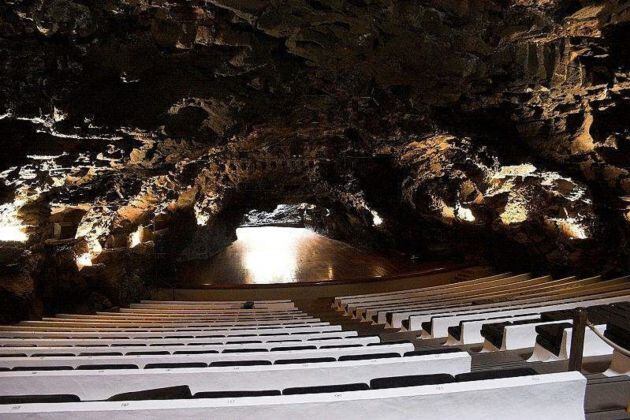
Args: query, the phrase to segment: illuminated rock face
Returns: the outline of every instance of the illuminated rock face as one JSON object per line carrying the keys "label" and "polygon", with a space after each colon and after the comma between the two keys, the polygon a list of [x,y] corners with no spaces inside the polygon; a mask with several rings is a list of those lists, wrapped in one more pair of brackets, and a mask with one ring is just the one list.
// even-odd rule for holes
{"label": "illuminated rock face", "polygon": [[[142,291],[142,282],[124,279],[152,278],[153,265],[209,256],[232,242],[243,215],[253,209],[272,210],[278,204],[309,203],[322,211],[313,212],[310,227],[331,236],[372,246],[393,247],[431,257],[453,255],[514,261],[560,270],[607,270],[628,267],[627,242],[630,220],[630,144],[628,124],[630,109],[629,5],[622,1],[449,1],[236,1],[184,2],[43,0],[35,2],[4,2],[0,8],[0,238],[9,255],[17,249],[31,263],[21,273],[36,289],[61,267],[72,267],[81,301],[93,292],[115,304]],[[73,241],[74,252],[56,252],[66,241]],[[46,252],[64,257],[52,260]]]}

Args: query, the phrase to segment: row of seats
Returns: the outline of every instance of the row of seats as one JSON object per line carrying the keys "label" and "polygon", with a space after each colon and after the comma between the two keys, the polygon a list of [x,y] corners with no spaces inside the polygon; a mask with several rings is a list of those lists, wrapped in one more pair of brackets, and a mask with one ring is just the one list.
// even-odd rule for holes
{"label": "row of seats", "polygon": [[[131,401],[198,398],[227,398],[282,395],[311,394],[334,392],[341,392],[431,385],[492,379],[509,378],[524,376],[537,375],[535,370],[528,368],[511,369],[470,372],[453,375],[444,373],[379,377],[362,382],[347,382],[333,385],[320,385],[296,386],[279,389],[227,390],[197,391],[193,392],[190,385],[171,386],[118,393],[100,400],[115,401]],[[55,387],[57,393],[0,396],[0,404],[50,403],[89,401],[99,400],[91,395],[87,398],[82,398],[70,392],[67,381]],[[269,387],[271,383],[264,383]]]}
{"label": "row of seats", "polygon": [[[459,325],[448,328],[449,338],[446,344],[477,344],[484,343],[484,351],[500,351],[521,349],[534,347],[541,331],[560,331],[572,327],[571,322],[574,314],[574,310],[558,310],[553,311],[503,317],[495,317],[461,321]],[[596,324],[604,324],[613,310],[622,313],[629,313],[630,304],[624,302],[610,305],[598,305],[587,308],[590,321]],[[599,326],[600,329],[605,329],[605,326]]]}
{"label": "row of seats", "polygon": [[[599,305],[630,301],[630,277],[625,277],[609,280],[603,280],[598,277],[579,279],[572,277],[556,280],[548,276],[533,277],[527,274],[513,275],[508,273],[451,284],[411,290],[365,295],[337,297],[333,306],[345,315],[402,330],[421,331],[423,338],[448,338],[448,327],[456,327],[463,321],[520,317],[525,319],[547,311],[573,309],[579,307]],[[480,336],[480,331],[471,328],[468,334],[475,335],[477,340]]]}
{"label": "row of seats", "polygon": [[[607,338],[613,343],[624,349],[630,348],[630,303],[617,303],[619,304],[604,305],[585,308],[588,320],[599,334],[588,328],[585,331],[583,350],[583,357],[612,355],[613,357],[610,368],[604,373],[608,376],[626,375],[630,373],[630,363],[628,363],[628,355],[614,348],[601,338],[602,335]],[[553,311],[541,315],[541,323],[535,327],[537,333],[534,351],[529,361],[545,361],[566,360],[570,355],[573,330],[572,320],[573,312],[561,311]]]}
{"label": "row of seats", "polygon": [[369,357],[362,355],[342,357],[338,360],[333,358],[285,359],[273,363],[263,360],[243,360],[213,364],[209,367],[183,366],[157,367],[153,369],[125,369],[119,366],[112,369],[70,371],[64,370],[24,371],[0,372],[4,396],[67,394],[77,395],[81,400],[103,400],[121,392],[134,392],[153,387],[169,387],[185,384],[191,388],[193,393],[208,392],[255,391],[268,388],[277,389],[299,386],[318,386],[369,381],[380,376],[419,374],[444,374],[455,375],[470,372],[471,360],[467,351],[408,352],[403,358],[396,354],[376,354]]}
{"label": "row of seats", "polygon": [[[0,417],[62,419],[99,418],[261,418],[288,419],[315,416],[319,418],[415,418],[421,410],[444,418],[463,417],[469,418],[538,416],[542,406],[552,418],[582,418],[586,379],[576,372],[539,375],[531,369],[471,372],[472,361],[469,353],[456,348],[433,350],[416,350],[411,342],[382,342],[378,336],[362,336],[304,313],[288,301],[242,302],[156,302],[146,301],[115,312],[102,312],[92,315],[61,314],[52,318],[0,327]],[[493,401],[497,404],[482,407],[476,401]]]}
{"label": "row of seats", "polygon": [[[402,330],[419,330],[422,338],[446,338],[445,346],[454,346],[483,344],[482,352],[535,348],[529,361],[551,361],[568,359],[570,352],[573,312],[575,308],[584,307],[588,309],[588,316],[598,333],[606,335],[607,322],[617,325],[610,334],[619,340],[619,335],[613,331],[623,331],[623,326],[629,325],[630,307],[630,278],[622,277],[610,280],[603,280],[599,277],[580,279],[572,277],[556,280],[548,276],[534,277],[528,274],[515,275],[506,273],[447,285],[393,292],[337,297],[332,306],[345,315],[368,321],[371,316],[373,322],[395,327],[400,326]],[[585,336],[584,356],[613,355],[613,348],[592,331],[587,329]],[[628,373],[626,357],[617,351],[614,364],[617,374]]]}

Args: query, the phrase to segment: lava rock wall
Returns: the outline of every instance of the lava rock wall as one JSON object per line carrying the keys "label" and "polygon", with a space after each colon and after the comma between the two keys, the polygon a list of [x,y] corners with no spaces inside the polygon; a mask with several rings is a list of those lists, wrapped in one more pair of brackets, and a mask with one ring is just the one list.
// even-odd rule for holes
{"label": "lava rock wall", "polygon": [[518,259],[523,268],[561,272],[615,272],[629,267],[630,189],[630,4],[620,0],[368,0],[194,0],[186,1],[110,0],[13,0],[0,3],[0,261],[2,265],[0,296],[5,302],[33,302],[19,318],[64,307],[63,298],[54,297],[70,287],[69,302],[88,302],[85,309],[136,300],[153,281],[155,269],[170,262],[210,256],[230,243],[244,214],[253,209],[272,209],[278,204],[307,203],[328,211],[313,216],[312,228],[360,245],[398,249],[428,258],[460,257],[503,265]]}

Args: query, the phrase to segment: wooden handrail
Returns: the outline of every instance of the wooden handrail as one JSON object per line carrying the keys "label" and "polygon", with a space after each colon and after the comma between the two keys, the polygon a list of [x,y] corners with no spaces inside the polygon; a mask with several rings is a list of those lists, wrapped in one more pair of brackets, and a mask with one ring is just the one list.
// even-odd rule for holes
{"label": "wooden handrail", "polygon": [[582,366],[585,331],[587,320],[587,311],[583,308],[577,308],[574,312],[572,332],[571,347],[568,370],[571,371],[581,371]]}

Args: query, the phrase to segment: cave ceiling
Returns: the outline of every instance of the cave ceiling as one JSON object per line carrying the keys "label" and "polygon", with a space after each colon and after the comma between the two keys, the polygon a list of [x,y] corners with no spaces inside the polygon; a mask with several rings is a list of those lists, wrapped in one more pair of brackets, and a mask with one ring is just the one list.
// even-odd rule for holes
{"label": "cave ceiling", "polygon": [[[342,239],[414,250],[450,249],[492,259],[508,248],[547,268],[616,268],[628,266],[626,240],[630,223],[630,76],[630,5],[625,1],[517,0],[303,0],[262,1],[212,0],[13,0],[0,3],[0,235],[10,262],[24,250],[35,256],[47,247],[75,256],[78,266],[102,265],[114,258],[106,250],[139,248],[168,253],[179,260],[211,255],[230,243],[244,214],[253,209],[272,209],[278,204],[308,203],[327,210],[315,218],[314,227]],[[66,225],[75,241],[54,242]]]}

